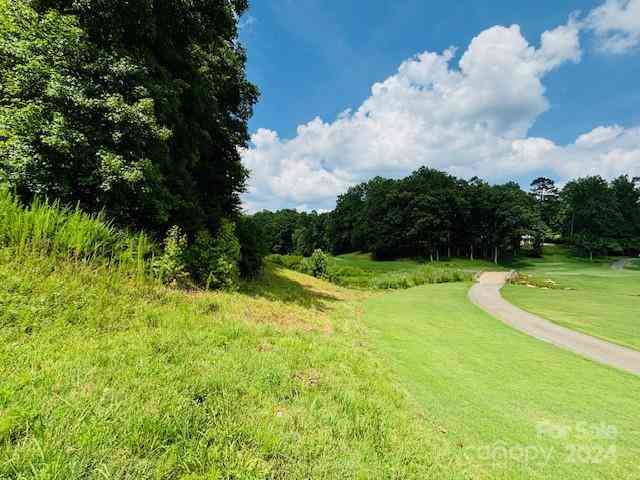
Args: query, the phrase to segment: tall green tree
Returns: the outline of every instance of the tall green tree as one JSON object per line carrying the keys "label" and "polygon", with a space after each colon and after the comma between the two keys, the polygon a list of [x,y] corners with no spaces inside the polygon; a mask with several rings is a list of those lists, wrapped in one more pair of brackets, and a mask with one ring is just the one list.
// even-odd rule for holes
{"label": "tall green tree", "polygon": [[238,19],[248,7],[246,0],[0,0],[0,138],[0,172],[26,201],[37,194],[80,205],[89,212],[103,209],[121,224],[161,231],[176,223],[193,232],[203,227],[214,231],[224,217],[237,217],[247,174],[241,163],[238,148],[248,144],[247,122],[259,92],[245,77],[245,53],[238,41]]}
{"label": "tall green tree", "polygon": [[540,177],[533,180],[530,186],[530,192],[536,200],[541,219],[548,228],[550,232],[559,233],[561,228],[562,212],[562,204],[560,198],[560,193],[553,180],[546,177]]}
{"label": "tall green tree", "polygon": [[590,176],[571,181],[563,188],[562,195],[566,211],[564,226],[565,236],[591,257],[601,252],[605,253],[611,250],[620,250],[619,235],[625,223],[620,211],[614,189],[601,176]]}

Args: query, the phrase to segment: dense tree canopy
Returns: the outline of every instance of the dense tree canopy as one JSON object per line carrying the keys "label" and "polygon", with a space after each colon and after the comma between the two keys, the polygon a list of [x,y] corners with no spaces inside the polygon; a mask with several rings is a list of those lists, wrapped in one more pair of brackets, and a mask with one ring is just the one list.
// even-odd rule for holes
{"label": "dense tree canopy", "polygon": [[161,232],[174,223],[191,232],[203,228],[216,229],[222,217],[236,217],[247,174],[237,150],[248,142],[247,122],[257,97],[257,89],[245,79],[245,54],[237,39],[237,20],[247,7],[246,0],[110,0],[0,0],[0,173],[25,201],[38,194],[80,205],[88,211],[104,210],[119,223]]}
{"label": "dense tree canopy", "polygon": [[301,213],[291,210],[257,213],[255,218],[267,233],[265,237],[272,253],[309,255],[316,248],[327,248],[337,254],[356,251],[371,251],[378,259],[408,256],[436,259],[453,256],[483,257],[495,261],[515,255],[524,245],[538,255],[546,239],[566,240],[588,255],[613,252],[632,254],[640,251],[640,181],[623,176],[609,183],[600,177],[588,177],[569,182],[561,192],[552,180],[544,177],[534,180],[528,193],[512,182],[501,185],[491,185],[480,179],[461,180],[442,172],[423,167],[404,179],[395,180],[378,177],[353,187],[338,197],[335,210],[323,215]]}

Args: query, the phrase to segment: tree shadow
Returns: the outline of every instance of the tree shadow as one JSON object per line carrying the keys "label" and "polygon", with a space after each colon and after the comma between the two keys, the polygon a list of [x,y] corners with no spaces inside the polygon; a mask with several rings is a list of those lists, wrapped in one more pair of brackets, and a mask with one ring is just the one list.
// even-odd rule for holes
{"label": "tree shadow", "polygon": [[243,284],[240,291],[244,294],[254,298],[263,298],[268,300],[298,305],[307,308],[312,308],[321,311],[327,311],[332,304],[343,299],[334,294],[312,284],[313,280],[311,278],[309,283],[298,281],[286,275],[285,270],[267,266],[262,276],[258,279]]}

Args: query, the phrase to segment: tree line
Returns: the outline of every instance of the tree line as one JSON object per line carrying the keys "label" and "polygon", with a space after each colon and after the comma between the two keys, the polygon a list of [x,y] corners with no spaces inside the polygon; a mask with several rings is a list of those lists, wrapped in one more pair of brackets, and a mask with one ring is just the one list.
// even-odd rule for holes
{"label": "tree line", "polygon": [[262,230],[268,251],[281,254],[294,253],[308,255],[318,248],[337,254],[356,251],[372,252],[375,258],[421,257],[433,260],[455,256],[489,259],[496,262],[516,255],[524,248],[537,255],[541,254],[543,243],[549,240],[571,243],[581,254],[589,256],[616,253],[632,255],[640,252],[640,179],[621,176],[610,182],[597,175],[569,181],[562,189],[557,188],[553,180],[543,177],[534,180],[526,192],[515,182],[493,185],[477,177],[466,180],[423,166],[403,179],[391,179],[377,177],[353,187],[338,197],[335,209],[327,213],[308,213],[287,209],[274,212],[262,211],[252,217]]}

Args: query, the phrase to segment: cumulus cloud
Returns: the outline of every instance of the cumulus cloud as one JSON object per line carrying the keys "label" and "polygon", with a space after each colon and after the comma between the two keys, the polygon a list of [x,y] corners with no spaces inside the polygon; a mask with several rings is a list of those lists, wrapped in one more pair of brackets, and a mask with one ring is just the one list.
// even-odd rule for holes
{"label": "cumulus cloud", "polygon": [[603,4],[592,11],[587,18],[587,25],[596,33],[599,49],[607,53],[616,54],[625,53],[640,46],[640,0],[606,0]]}
{"label": "cumulus cloud", "polygon": [[549,108],[542,80],[547,73],[565,63],[580,61],[579,22],[571,17],[567,24],[543,33],[538,48],[529,44],[516,24],[510,27],[495,26],[480,33],[471,43],[455,66],[456,51],[452,48],[440,53],[424,52],[402,63],[396,74],[373,86],[370,95],[357,110],[344,112],[330,124],[318,118],[298,127],[296,135],[290,139],[281,139],[274,130],[260,129],[252,137],[252,147],[242,152],[243,160],[252,173],[249,191],[244,199],[248,210],[304,205],[308,208],[332,208],[337,195],[349,186],[377,175],[396,177],[405,175],[423,164],[464,177],[478,175],[495,181],[551,168],[562,175],[583,174],[594,169],[601,173],[638,169],[638,131],[625,131],[619,127],[603,127],[583,135],[573,145],[559,146],[547,139],[527,137],[527,133],[537,118]]}

